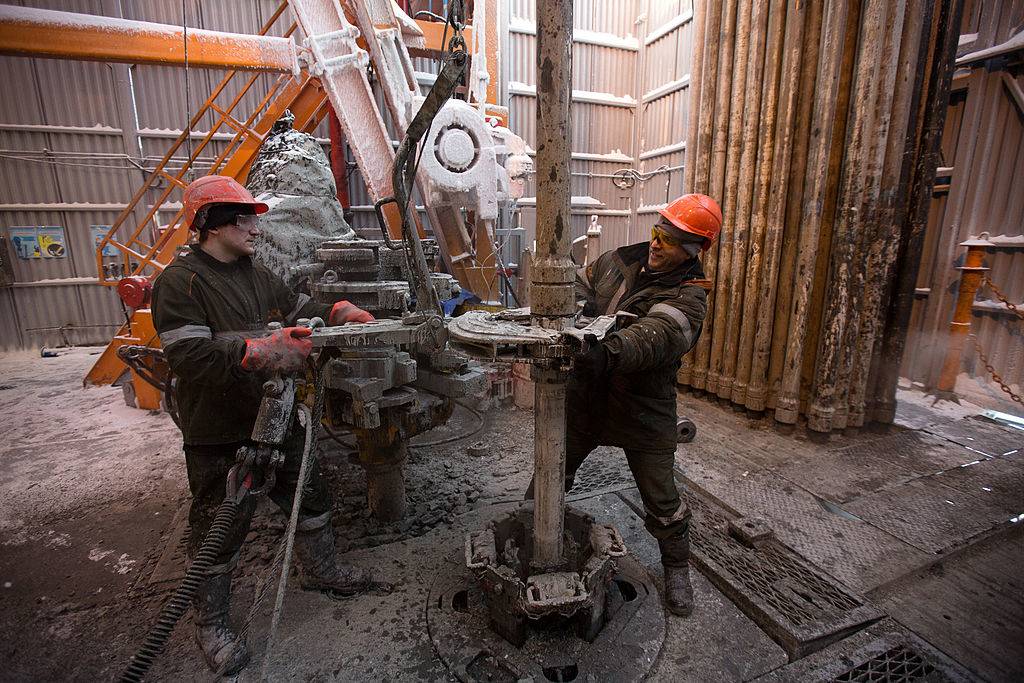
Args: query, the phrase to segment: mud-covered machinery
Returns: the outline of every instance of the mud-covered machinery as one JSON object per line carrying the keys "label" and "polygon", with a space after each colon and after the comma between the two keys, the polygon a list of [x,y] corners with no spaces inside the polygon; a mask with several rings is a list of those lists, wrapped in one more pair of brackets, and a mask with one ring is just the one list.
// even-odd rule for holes
{"label": "mud-covered machinery", "polygon": [[[304,276],[312,297],[326,304],[345,299],[371,312],[379,320],[368,323],[316,328],[312,337],[325,398],[325,420],[334,429],[350,429],[357,439],[360,463],[366,471],[369,508],[380,521],[398,521],[405,513],[404,466],[409,438],[444,423],[451,416],[454,400],[488,391],[488,381],[479,363],[448,346],[447,326],[441,315],[432,311],[410,313],[410,304],[416,303],[406,248],[373,240],[349,239],[325,242],[317,251],[317,262],[293,268]],[[449,300],[461,291],[457,282],[449,275],[430,272],[430,283],[438,300]],[[422,245],[424,254],[436,255],[436,246],[428,242]]]}

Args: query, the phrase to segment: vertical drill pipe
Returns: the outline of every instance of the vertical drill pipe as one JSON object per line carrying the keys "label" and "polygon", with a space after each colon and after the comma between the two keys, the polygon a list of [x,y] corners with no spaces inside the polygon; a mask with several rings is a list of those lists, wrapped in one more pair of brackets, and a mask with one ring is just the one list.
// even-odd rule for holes
{"label": "vertical drill pipe", "polygon": [[831,263],[822,330],[818,343],[818,356],[808,420],[809,429],[820,432],[830,432],[835,423],[837,402],[845,395],[845,387],[841,383],[843,348],[850,326],[851,295],[856,293],[853,272],[860,226],[859,212],[864,180],[862,170],[871,132],[868,127],[873,114],[874,84],[883,44],[878,38],[881,32],[885,6],[878,0],[867,0],[862,21],[855,86],[847,129],[845,158],[843,162],[839,204],[832,236]]}
{"label": "vertical drill pipe", "polygon": [[963,350],[971,325],[973,302],[983,274],[988,268],[984,267],[985,245],[981,240],[972,240],[965,243],[967,250],[965,265],[957,269],[961,272],[956,304],[953,319],[950,324],[947,349],[942,368],[936,388],[937,392],[953,393],[960,369]]}
{"label": "vertical drill pipe", "polygon": [[893,240],[887,227],[892,214],[886,211],[892,200],[892,193],[882,189],[894,175],[898,178],[904,140],[900,126],[908,117],[896,97],[904,98],[908,95],[903,79],[897,82],[897,74],[910,72],[912,68],[904,41],[904,23],[908,9],[906,0],[900,0],[895,6],[888,22],[890,27],[885,56],[882,63],[881,82],[876,115],[876,145],[868,172],[871,181],[865,207],[868,216],[863,293],[859,312],[860,322],[852,350],[851,369],[847,398],[847,427],[862,427],[865,419],[867,386],[878,323],[877,316],[887,279],[887,254]]}
{"label": "vertical drill pipe", "polygon": [[872,200],[873,192],[877,185],[884,156],[879,160],[879,144],[884,146],[888,131],[888,109],[878,105],[887,90],[891,96],[891,83],[887,87],[883,80],[897,56],[893,55],[890,37],[893,33],[893,13],[902,12],[904,3],[886,2],[882,9],[880,19],[871,39],[878,43],[878,59],[871,76],[868,97],[862,105],[867,107],[866,128],[871,134],[864,139],[856,188],[855,203],[850,208],[856,219],[851,222],[855,236],[850,267],[849,289],[846,330],[840,349],[839,371],[836,379],[835,410],[832,419],[832,429],[846,429],[849,425],[849,403],[854,361],[862,322],[861,313],[865,304],[866,279],[873,232],[873,219],[878,199]]}
{"label": "vertical drill pipe", "polygon": [[[707,21],[707,2],[700,0],[694,0],[692,8],[695,21],[691,57],[691,76],[687,101],[687,135],[684,156],[683,181],[683,191],[689,193],[698,192],[695,187],[696,169],[696,159],[698,151],[698,133],[700,117],[701,83],[703,69],[705,32]],[[678,385],[691,385],[692,358],[688,353],[683,359],[677,378]]]}
{"label": "vertical drill pipe", "polygon": [[[715,130],[707,152],[710,159],[709,179],[706,193],[719,202],[723,201],[729,128],[728,124],[730,112],[732,76],[732,60],[734,49],[737,0],[725,0],[721,23],[719,27],[719,67],[717,81],[713,90],[717,90],[714,115]],[[698,341],[695,356],[695,370],[707,373],[701,387],[712,393],[717,393],[717,368],[713,366],[711,352],[713,340],[719,334],[717,308],[728,304],[719,300],[720,288],[716,286],[709,292],[703,333]],[[705,275],[714,283],[728,274],[722,267],[727,262],[719,259],[723,249],[722,244],[728,239],[729,227],[724,225],[719,237],[705,256]]]}
{"label": "vertical drill pipe", "polygon": [[730,398],[733,376],[724,372],[729,320],[737,315],[732,307],[733,291],[742,290],[742,282],[738,282],[733,266],[737,265],[733,252],[738,249],[736,208],[739,183],[740,164],[744,135],[744,114],[747,97],[746,81],[752,4],[744,2],[738,10],[735,44],[733,53],[730,114],[728,127],[729,133],[726,150],[725,175],[723,194],[720,198],[724,212],[724,218],[719,245],[719,273],[716,284],[716,303],[709,371],[709,392],[712,378],[715,380],[716,392],[721,398]]}
{"label": "vertical drill pipe", "polygon": [[811,2],[809,8],[804,33],[804,49],[799,86],[799,103],[796,117],[793,147],[789,173],[789,188],[784,217],[781,258],[773,326],[773,339],[768,366],[768,385],[771,389],[768,401],[768,408],[774,408],[777,404],[782,375],[785,369],[785,343],[790,327],[790,314],[794,292],[799,240],[804,226],[801,219],[804,182],[808,160],[815,86],[822,41],[823,2]]}
{"label": "vertical drill pipe", "polygon": [[737,380],[747,401],[747,407],[756,410],[763,410],[763,391],[761,396],[749,393],[756,321],[757,305],[759,296],[764,236],[769,200],[772,190],[772,172],[780,70],[785,26],[786,0],[772,0],[768,14],[767,33],[765,47],[765,59],[761,82],[755,86],[762,88],[760,124],[758,136],[756,174],[750,220],[749,286],[745,286],[737,367]]}
{"label": "vertical drill pipe", "polygon": [[803,36],[808,10],[807,4],[789,0],[786,13],[785,46],[780,75],[778,110],[776,114],[775,149],[773,156],[772,185],[768,203],[765,226],[761,283],[758,299],[758,311],[750,383],[748,387],[748,398],[751,392],[761,400],[767,400],[768,389],[767,385],[768,365],[771,350],[783,231],[788,193],[789,170],[793,148],[794,120],[797,108],[803,51]]}
{"label": "vertical drill pipe", "polygon": [[[746,67],[747,71],[746,84],[747,100],[744,113],[742,135],[742,155],[739,161],[739,175],[736,204],[733,214],[735,223],[732,271],[734,284],[730,292],[729,313],[727,328],[728,338],[725,342],[723,368],[724,379],[720,382],[719,396],[730,396],[734,402],[744,403],[746,394],[746,379],[740,384],[738,372],[739,336],[748,276],[760,262],[760,245],[750,240],[751,212],[753,207],[756,164],[759,149],[758,132],[760,118],[765,47],[769,12],[769,3],[757,3],[753,9],[750,26],[751,39]],[[723,393],[723,389],[728,382],[728,393]]]}
{"label": "vertical drill pipe", "polygon": [[788,334],[785,344],[785,364],[781,373],[781,386],[776,400],[775,420],[787,424],[795,423],[800,412],[802,368],[809,364],[812,368],[823,295],[816,283],[824,282],[839,167],[841,163],[849,98],[850,81],[852,77],[860,10],[859,0],[830,0],[825,8],[821,30],[821,47],[815,88],[811,130],[801,206],[801,222],[793,297],[790,306]]}
{"label": "vertical drill pipe", "polygon": [[688,109],[687,132],[683,174],[683,187],[685,192],[695,192],[695,161],[698,145],[697,141],[700,116],[701,79],[703,70],[705,29],[707,22],[706,16],[708,9],[708,0],[695,0],[693,4],[693,12],[695,21],[691,62],[691,76],[689,88],[687,105]]}
{"label": "vertical drill pipe", "polygon": [[[718,40],[713,39],[720,33],[722,14],[722,3],[708,0],[703,6],[705,14],[704,40],[702,44],[695,44],[695,48],[702,51],[699,98],[695,115],[697,119],[696,149],[685,152],[693,167],[692,192],[708,194],[711,153],[715,116],[715,96],[717,86],[719,59]],[[700,389],[705,388],[708,354],[700,355],[700,350],[712,332],[706,326],[697,347],[690,354],[690,371],[689,382],[692,387]],[[704,269],[707,277],[714,278],[714,251],[709,251],[703,257]],[[708,308],[714,304],[709,295]]]}
{"label": "vertical drill pipe", "polygon": [[[570,199],[572,26],[572,0],[537,3],[537,184],[536,253],[531,269],[530,303],[534,324],[561,330],[570,324],[575,310],[574,287],[574,268],[569,255],[571,246]],[[561,564],[563,552],[565,451],[565,374],[559,369],[536,368],[535,374],[535,464],[534,545],[533,564],[539,568],[552,568]]]}
{"label": "vertical drill pipe", "polygon": [[897,384],[914,303],[914,295],[920,264],[920,254],[928,219],[939,149],[948,107],[948,99],[964,4],[963,0],[944,0],[934,6],[934,17],[922,22],[922,78],[918,89],[920,100],[914,112],[917,121],[908,134],[907,146],[916,148],[908,182],[911,192],[905,217],[902,221],[892,286],[893,290],[889,303],[874,386],[872,419],[883,422],[892,422],[895,416]]}

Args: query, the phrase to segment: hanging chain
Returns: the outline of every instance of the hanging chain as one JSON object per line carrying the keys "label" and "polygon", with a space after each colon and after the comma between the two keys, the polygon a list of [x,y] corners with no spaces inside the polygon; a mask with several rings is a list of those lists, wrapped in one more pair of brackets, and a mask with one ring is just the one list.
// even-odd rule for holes
{"label": "hanging chain", "polygon": [[448,40],[447,50],[450,55],[459,52],[465,53],[467,50],[467,46],[463,36],[463,29],[465,25],[465,8],[462,0],[452,0],[449,4],[448,10],[447,23],[453,28],[453,36]]}
{"label": "hanging chain", "polygon": [[1024,399],[1013,391],[991,364],[988,358],[985,354],[976,335],[972,333],[968,335],[975,347],[977,353],[983,364],[996,383],[1000,386],[1003,391],[1010,396],[1012,400],[1024,406]]}
{"label": "hanging chain", "polygon": [[988,276],[987,274],[983,274],[983,284],[990,288],[999,300],[1019,318],[1024,319],[1024,311],[1020,310],[1017,305],[1011,302],[1006,296],[995,284]]}

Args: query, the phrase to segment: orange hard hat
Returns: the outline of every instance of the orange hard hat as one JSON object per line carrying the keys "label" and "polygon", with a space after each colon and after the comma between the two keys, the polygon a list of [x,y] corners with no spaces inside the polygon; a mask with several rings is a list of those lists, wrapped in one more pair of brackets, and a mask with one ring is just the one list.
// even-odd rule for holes
{"label": "orange hard hat", "polygon": [[704,238],[702,249],[706,251],[720,232],[723,220],[723,214],[717,202],[709,196],[701,194],[688,194],[680,197],[659,210],[660,214],[670,223],[678,229]]}
{"label": "orange hard hat", "polygon": [[269,208],[266,203],[257,201],[247,189],[231,177],[216,175],[209,175],[195,180],[185,189],[182,200],[184,209],[183,220],[190,230],[196,230],[197,216],[201,219],[199,224],[205,221],[207,208],[215,204],[240,204],[252,206],[256,214],[265,213]]}

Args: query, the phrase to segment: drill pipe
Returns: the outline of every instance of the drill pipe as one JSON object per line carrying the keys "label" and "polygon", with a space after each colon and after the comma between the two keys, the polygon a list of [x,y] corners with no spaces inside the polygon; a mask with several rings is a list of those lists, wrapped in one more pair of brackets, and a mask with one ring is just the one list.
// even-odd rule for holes
{"label": "drill pipe", "polygon": [[[572,236],[570,218],[570,167],[571,121],[572,5],[570,0],[538,4],[537,33],[537,193],[536,252],[531,268],[530,305],[535,325],[561,330],[570,325],[575,308],[574,291],[574,267],[569,256]],[[535,371],[535,450],[534,563],[538,568],[553,568],[561,563],[563,554],[565,449],[565,373],[555,368]]]}

